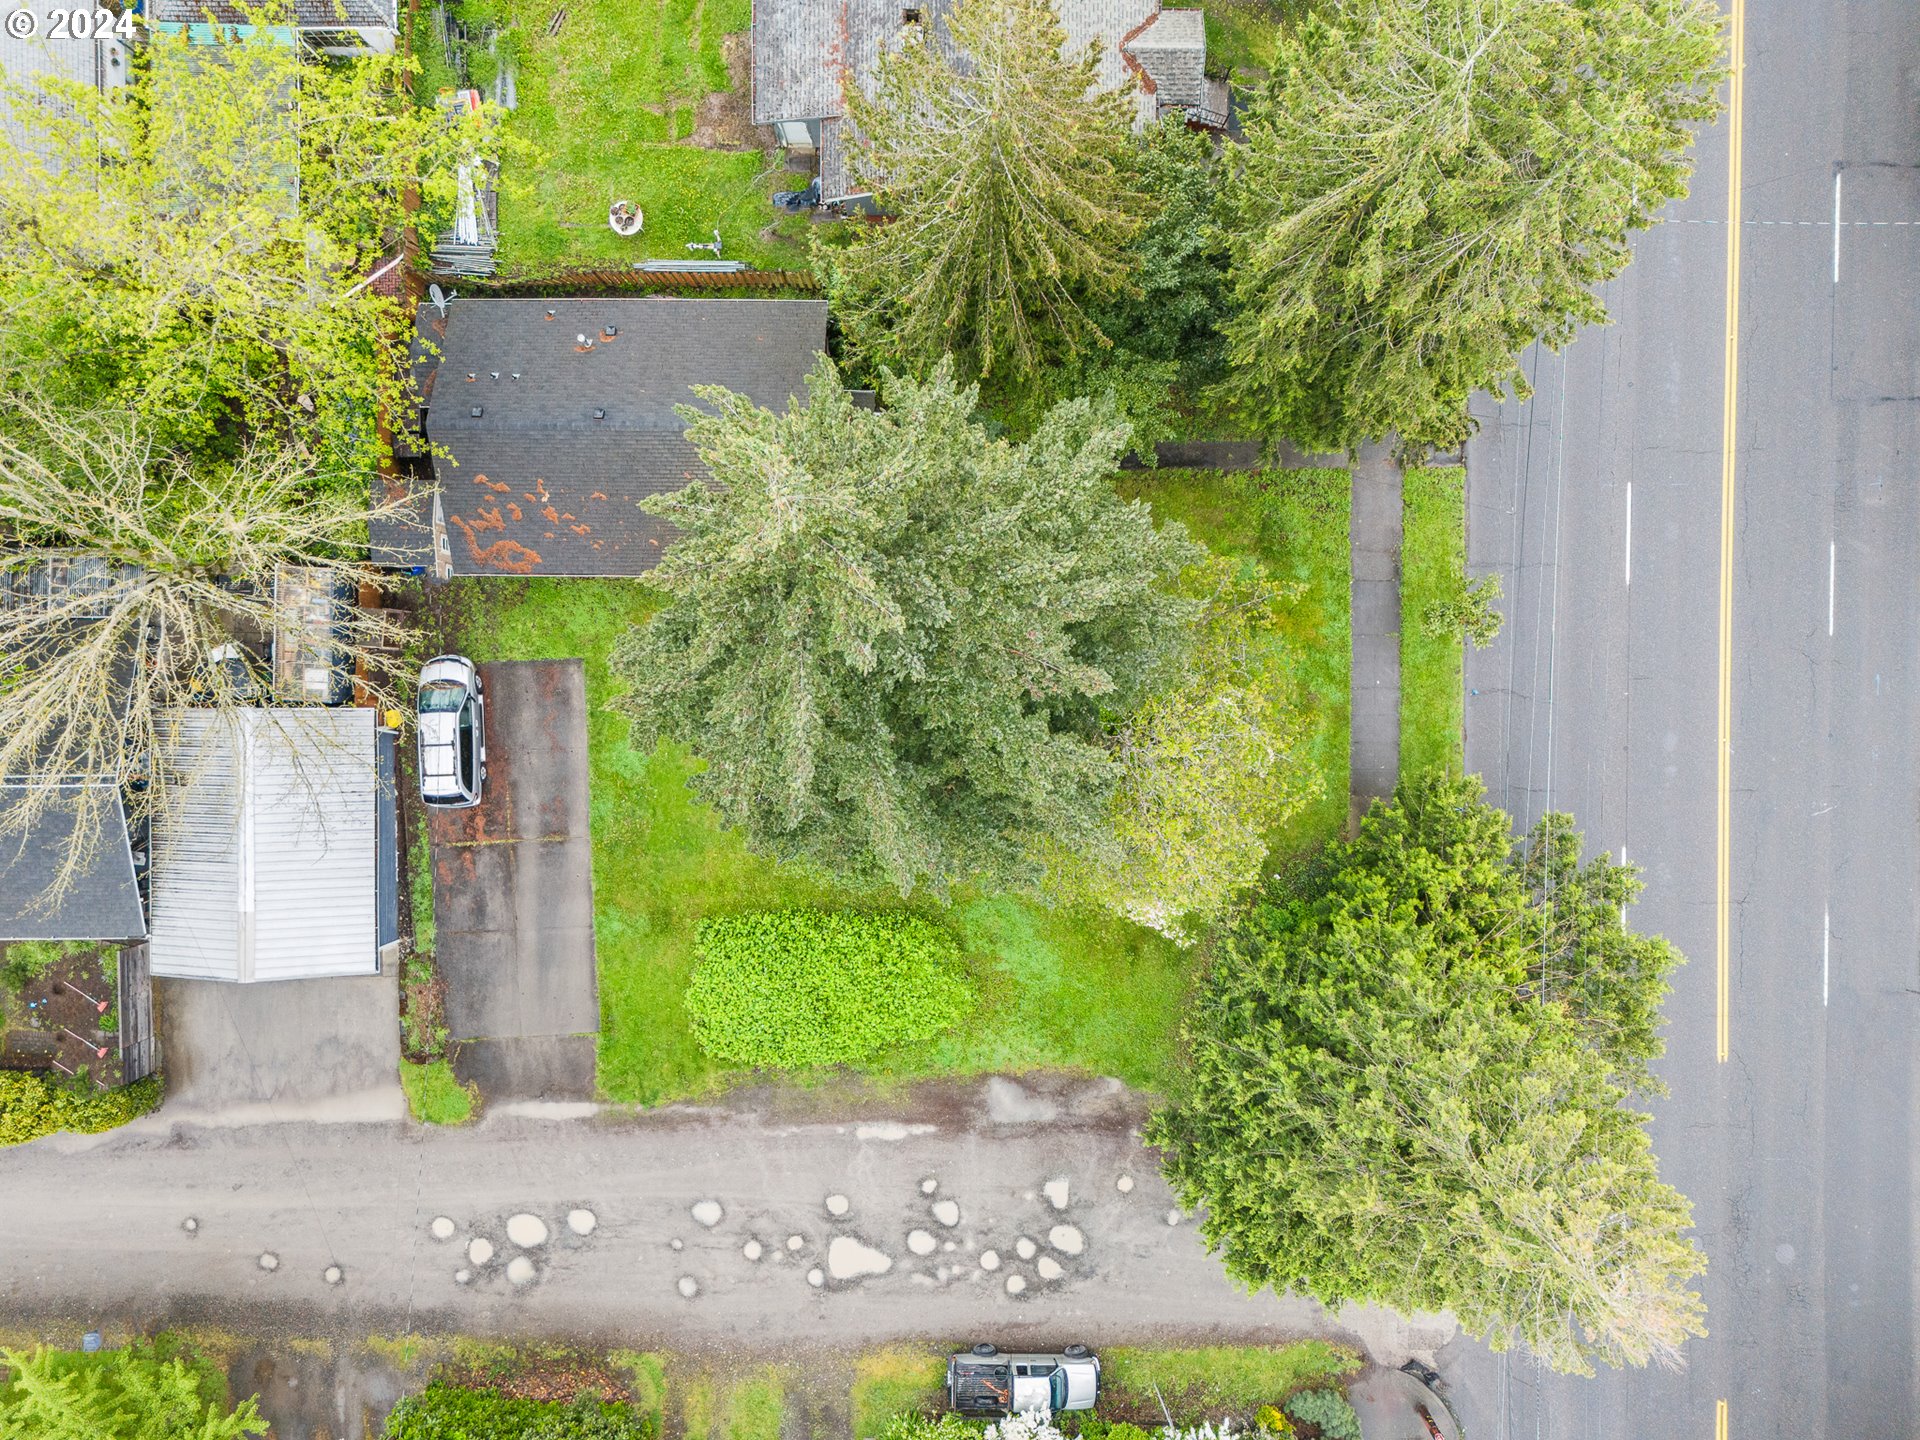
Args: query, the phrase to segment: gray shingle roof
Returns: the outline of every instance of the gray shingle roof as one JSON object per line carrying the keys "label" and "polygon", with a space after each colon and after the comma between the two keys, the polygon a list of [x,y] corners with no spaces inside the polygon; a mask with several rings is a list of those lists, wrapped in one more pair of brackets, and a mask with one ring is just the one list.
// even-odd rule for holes
{"label": "gray shingle roof", "polygon": [[[44,904],[60,859],[71,842],[74,815],[58,806],[49,807],[25,835],[0,838],[0,940],[131,940],[147,934],[129,842],[125,811],[117,788],[103,784],[93,788],[109,808],[100,846],[54,904]],[[21,786],[0,784],[0,811],[20,803]]]}
{"label": "gray shingle roof", "polygon": [[[294,0],[294,11],[297,22],[302,28],[317,29],[339,26],[362,28],[395,28],[396,12],[391,0]],[[230,0],[149,0],[148,13],[154,23],[202,23],[209,19],[222,24],[247,23],[247,14]]]}
{"label": "gray shingle roof", "polygon": [[[752,33],[754,122],[822,121],[819,154],[823,199],[829,203],[859,192],[847,156],[857,139],[850,126],[835,120],[845,114],[845,93],[855,83],[871,96],[881,56],[898,41],[907,8],[915,9],[936,43],[953,59],[946,23],[950,0],[788,0],[755,0]],[[1164,106],[1196,105],[1204,101],[1205,18],[1200,10],[1161,10],[1158,0],[1055,0],[1070,55],[1079,56],[1092,46],[1097,58],[1097,83],[1103,91],[1120,88],[1136,67],[1151,78],[1139,88],[1136,125],[1151,124]]]}
{"label": "gray shingle roof", "polygon": [[[645,496],[679,489],[706,474],[673,407],[694,402],[691,385],[718,384],[777,410],[804,391],[804,377],[825,345],[826,305],[822,300],[648,299],[467,299],[450,305],[426,422],[428,438],[448,452],[433,459],[456,574],[637,575],[655,565],[672,532],[637,506]],[[421,319],[429,327],[437,320],[429,307]]]}

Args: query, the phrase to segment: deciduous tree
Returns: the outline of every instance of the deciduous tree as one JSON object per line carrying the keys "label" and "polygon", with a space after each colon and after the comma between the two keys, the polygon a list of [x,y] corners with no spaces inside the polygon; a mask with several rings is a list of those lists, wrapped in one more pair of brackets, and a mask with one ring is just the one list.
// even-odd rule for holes
{"label": "deciduous tree", "polygon": [[1149,699],[1113,728],[1111,743],[1119,773],[1110,814],[1119,853],[1051,855],[1054,892],[1089,901],[1186,942],[1258,880],[1273,830],[1308,799],[1317,782],[1297,752],[1301,728],[1270,657],[1274,609],[1286,592],[1257,569],[1213,556],[1183,576],[1183,588],[1201,606],[1183,680]]}
{"label": "deciduous tree", "polygon": [[[107,823],[118,819],[100,786],[61,786],[72,778],[112,782],[136,814],[156,814],[176,793],[167,765],[166,717],[178,705],[226,708],[254,703],[268,676],[211,660],[221,646],[271,637],[281,617],[275,582],[285,566],[323,566],[350,588],[378,581],[364,561],[368,509],[364,485],[324,484],[311,453],[288,442],[248,441],[231,460],[194,459],[155,440],[155,426],[136,411],[71,409],[28,390],[0,398],[0,771],[11,793],[0,826],[0,863],[26,833],[57,809],[69,827],[47,903],[57,899],[96,853]],[[336,626],[337,662],[387,700],[385,656],[403,636],[383,612],[352,609]]]}
{"label": "deciduous tree", "polygon": [[1224,212],[1238,312],[1227,323],[1232,365],[1228,392],[1260,422],[1313,449],[1343,449],[1394,431],[1411,444],[1456,445],[1470,432],[1466,401],[1475,389],[1528,391],[1515,356],[1536,339],[1559,347],[1582,325],[1606,319],[1594,288],[1628,263],[1628,236],[1687,190],[1691,126],[1714,115],[1722,52],[1717,9],[1705,0],[1364,0],[1321,10],[1283,31],[1272,78],[1247,111],[1242,169],[1227,191]]}
{"label": "deciduous tree", "polygon": [[1176,525],[1157,529],[1146,505],[1120,501],[1109,482],[1128,435],[1109,403],[1078,400],[1054,409],[1024,444],[991,439],[971,418],[977,397],[943,362],[926,382],[886,376],[886,409],[857,409],[824,358],[810,379],[810,402],[777,415],[718,388],[697,392],[712,410],[687,410],[690,437],[714,481],[645,502],[680,531],[651,578],[668,594],[667,608],[620,643],[614,659],[637,746],[682,741],[708,764],[693,784],[751,847],[856,881],[939,889],[961,882],[1030,887],[1039,877],[1038,844],[1090,855],[1113,846],[1107,811],[1116,781],[1107,730],[1177,672],[1197,604],[1176,592],[1177,576],[1204,554]]}
{"label": "deciduous tree", "polygon": [[1590,1373],[1594,1363],[1676,1362],[1686,1337],[1703,1334],[1701,1298],[1688,1287],[1706,1263],[1689,1239],[1690,1205],[1660,1180],[1636,1097],[1656,1088],[1647,1067],[1659,1051],[1657,1010],[1678,955],[1666,942],[1626,931],[1619,908],[1638,888],[1632,872],[1601,857],[1582,865],[1569,818],[1551,816],[1515,852],[1505,815],[1482,800],[1477,782],[1436,775],[1406,781],[1298,892],[1271,893],[1224,946],[1187,1023],[1192,1069],[1176,1098],[1149,1126],[1182,1203],[1205,1208],[1204,1234],[1235,1278],[1252,1287],[1303,1288],[1328,1305],[1371,1299],[1405,1310],[1449,1310],[1499,1349],[1517,1338],[1555,1369]]}
{"label": "deciduous tree", "polygon": [[8,86],[1,98],[32,123],[0,129],[0,370],[26,368],[43,387],[81,405],[110,402],[140,411],[164,443],[231,458],[250,435],[293,431],[344,474],[382,458],[377,416],[404,403],[410,321],[403,305],[366,281],[396,250],[412,194],[433,214],[451,199],[456,162],[500,143],[489,116],[448,117],[414,108],[405,93],[409,57],[375,56],[307,63],[296,46],[275,39],[286,5],[262,3],[252,32],[202,45],[156,31],[137,58],[138,83],[106,94],[52,80]]}
{"label": "deciduous tree", "polygon": [[1126,249],[1150,207],[1135,185],[1130,134],[1135,102],[1130,90],[1096,93],[1094,54],[1067,56],[1065,32],[1050,0],[961,0],[946,14],[944,38],[922,24],[906,25],[901,46],[881,59],[875,96],[850,95],[849,116],[857,134],[851,161],[892,218],[858,232],[849,247],[821,249],[844,331],[863,359],[921,372],[952,352],[966,375],[1024,374],[1076,346],[1105,343],[1084,309],[1088,299],[1118,294],[1126,284]]}

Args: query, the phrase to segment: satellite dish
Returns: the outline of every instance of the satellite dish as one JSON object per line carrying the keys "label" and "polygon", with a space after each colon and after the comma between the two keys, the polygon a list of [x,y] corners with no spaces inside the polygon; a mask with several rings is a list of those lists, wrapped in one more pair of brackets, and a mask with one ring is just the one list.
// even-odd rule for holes
{"label": "satellite dish", "polygon": [[434,305],[438,314],[444,318],[448,305],[452,299],[457,298],[457,292],[444,293],[438,283],[430,284],[428,294],[430,302]]}

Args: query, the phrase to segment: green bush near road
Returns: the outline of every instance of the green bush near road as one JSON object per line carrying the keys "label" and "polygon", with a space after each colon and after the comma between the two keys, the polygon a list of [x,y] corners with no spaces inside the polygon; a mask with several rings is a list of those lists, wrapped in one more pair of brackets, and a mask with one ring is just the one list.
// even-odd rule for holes
{"label": "green bush near road", "polygon": [[459,1125],[471,1120],[478,1097],[477,1089],[471,1082],[464,1084],[456,1080],[450,1060],[438,1059],[423,1064],[402,1059],[400,1063],[400,1077],[411,1114],[420,1122],[441,1125]]}
{"label": "green bush near road", "polygon": [[584,1396],[569,1404],[549,1403],[435,1382],[420,1393],[403,1398],[388,1416],[384,1433],[386,1440],[658,1440],[658,1417],[640,1412],[623,1403],[602,1401]]}
{"label": "green bush near road", "polygon": [[28,1072],[0,1071],[0,1146],[25,1143],[59,1131],[95,1133],[113,1129],[153,1110],[162,1098],[160,1078],[152,1076],[120,1089],[91,1093],[68,1088]]}
{"label": "green bush near road", "polygon": [[1332,1389],[1312,1389],[1299,1392],[1286,1401],[1284,1408],[1286,1414],[1297,1421],[1315,1426],[1322,1440],[1362,1440],[1361,1424],[1353,1406],[1340,1391]]}
{"label": "green bush near road", "polygon": [[713,1057],[740,1065],[790,1068],[862,1061],[894,1045],[931,1038],[955,1025],[972,1007],[973,997],[959,965],[959,946],[948,933],[917,917],[896,912],[871,914],[795,910],[712,917],[698,924],[695,963],[685,1003],[696,1037]]}
{"label": "green bush near road", "polygon": [[1465,470],[1459,467],[1410,468],[1404,474],[1401,580],[1400,766],[1405,775],[1436,767],[1457,775],[1463,771],[1464,677],[1465,634],[1458,630],[1435,636],[1425,621],[1430,608],[1457,592],[1466,574],[1464,491]]}

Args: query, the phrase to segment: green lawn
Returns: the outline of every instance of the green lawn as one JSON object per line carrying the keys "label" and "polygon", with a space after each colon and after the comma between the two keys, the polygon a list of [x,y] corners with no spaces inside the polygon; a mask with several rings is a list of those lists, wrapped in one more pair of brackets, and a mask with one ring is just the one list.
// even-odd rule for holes
{"label": "green lawn", "polygon": [[[675,746],[642,756],[626,744],[626,722],[606,708],[616,689],[606,658],[617,635],[651,615],[656,593],[638,581],[483,579],[451,585],[456,643],[478,660],[580,656],[587,661],[596,933],[602,1015],[598,1083],[608,1099],[649,1104],[711,1092],[743,1077],[719,1068],[695,1043],[680,1001],[690,973],[694,928],[704,914],[801,905],[895,907],[902,903],[892,893],[852,893],[752,855],[685,786],[697,763]],[[1169,1079],[1179,1016],[1190,978],[1191,957],[1157,935],[1106,915],[1046,909],[1000,896],[964,898],[950,908],[921,903],[911,907],[955,932],[982,1003],[980,1013],[956,1034],[881,1057],[865,1070],[897,1079],[1008,1069],[1070,1067],[1118,1077],[1139,1088],[1161,1089]]]}
{"label": "green lawn", "polygon": [[1220,553],[1257,554],[1275,575],[1305,587],[1284,613],[1276,658],[1306,716],[1308,754],[1321,779],[1319,796],[1274,835],[1274,856],[1288,857],[1317,847],[1344,831],[1348,811],[1350,695],[1350,479],[1345,470],[1302,469],[1248,474],[1166,470],[1127,472],[1120,485],[1124,493],[1150,501],[1158,514],[1184,522],[1196,537]]}
{"label": "green lawn", "polygon": [[[725,258],[740,258],[762,268],[806,268],[806,217],[779,217],[779,238],[761,238],[777,216],[767,199],[775,189],[797,188],[806,182],[756,149],[718,150],[689,143],[708,95],[730,91],[723,37],[748,31],[751,0],[579,0],[561,8],[548,0],[467,0],[469,23],[481,12],[495,16],[517,61],[517,106],[508,119],[509,130],[540,152],[537,161],[502,168],[499,259],[503,269],[536,269],[660,258],[711,258],[684,248],[721,230]],[[621,198],[639,204],[646,226],[636,238],[617,237],[604,223],[608,206]],[[489,81],[494,58],[481,52],[469,59],[476,85]],[[546,33],[558,8],[567,15],[556,35]],[[420,80],[418,90],[443,81],[437,72]]]}
{"label": "green lawn", "polygon": [[1441,640],[1426,635],[1423,620],[1427,607],[1454,588],[1465,573],[1464,471],[1461,467],[1413,468],[1405,473],[1403,494],[1400,762],[1403,775],[1441,766],[1458,773],[1463,769],[1464,637],[1457,633]]}
{"label": "green lawn", "polygon": [[1303,14],[1309,7],[1309,0],[1203,0],[1207,51],[1207,67],[1210,74],[1231,74],[1245,81],[1263,76],[1272,68],[1278,30],[1290,15]]}
{"label": "green lawn", "polygon": [[[585,657],[588,705],[596,937],[602,1016],[598,1085],[611,1100],[650,1104],[714,1092],[745,1077],[710,1060],[694,1039],[681,1002],[691,970],[695,927],[706,915],[795,906],[897,908],[904,903],[892,892],[856,893],[754,855],[686,787],[698,763],[678,746],[640,755],[627,742],[627,724],[607,707],[617,690],[607,659],[617,636],[654,613],[658,595],[640,580],[457,580],[449,588],[452,643],[479,660]],[[1177,1030],[1195,959],[1158,935],[1105,914],[1043,907],[1004,895],[963,895],[950,907],[917,900],[907,907],[952,930],[981,1001],[979,1012],[951,1035],[884,1054],[862,1069],[890,1081],[1006,1070],[1069,1068],[1115,1076],[1143,1090],[1164,1089],[1174,1067]],[[1134,472],[1121,485],[1217,548],[1260,555],[1277,574],[1306,586],[1286,614],[1276,658],[1307,712],[1310,755],[1324,778],[1321,796],[1274,837],[1276,854],[1290,855],[1338,834],[1346,817],[1348,697],[1348,483],[1345,471],[1293,471],[1242,478],[1199,472]]]}
{"label": "green lawn", "polygon": [[1190,1424],[1230,1416],[1247,1428],[1262,1405],[1279,1405],[1295,1391],[1328,1382],[1341,1382],[1359,1371],[1361,1358],[1349,1348],[1314,1338],[1283,1346],[1208,1347],[1188,1349],[1115,1349],[1102,1352],[1103,1413],[1158,1415],[1162,1398],[1177,1420]]}
{"label": "green lawn", "polygon": [[945,1353],[912,1346],[893,1346],[867,1352],[856,1358],[851,1398],[852,1440],[872,1440],[891,1418],[910,1412],[934,1413],[944,1407]]}

